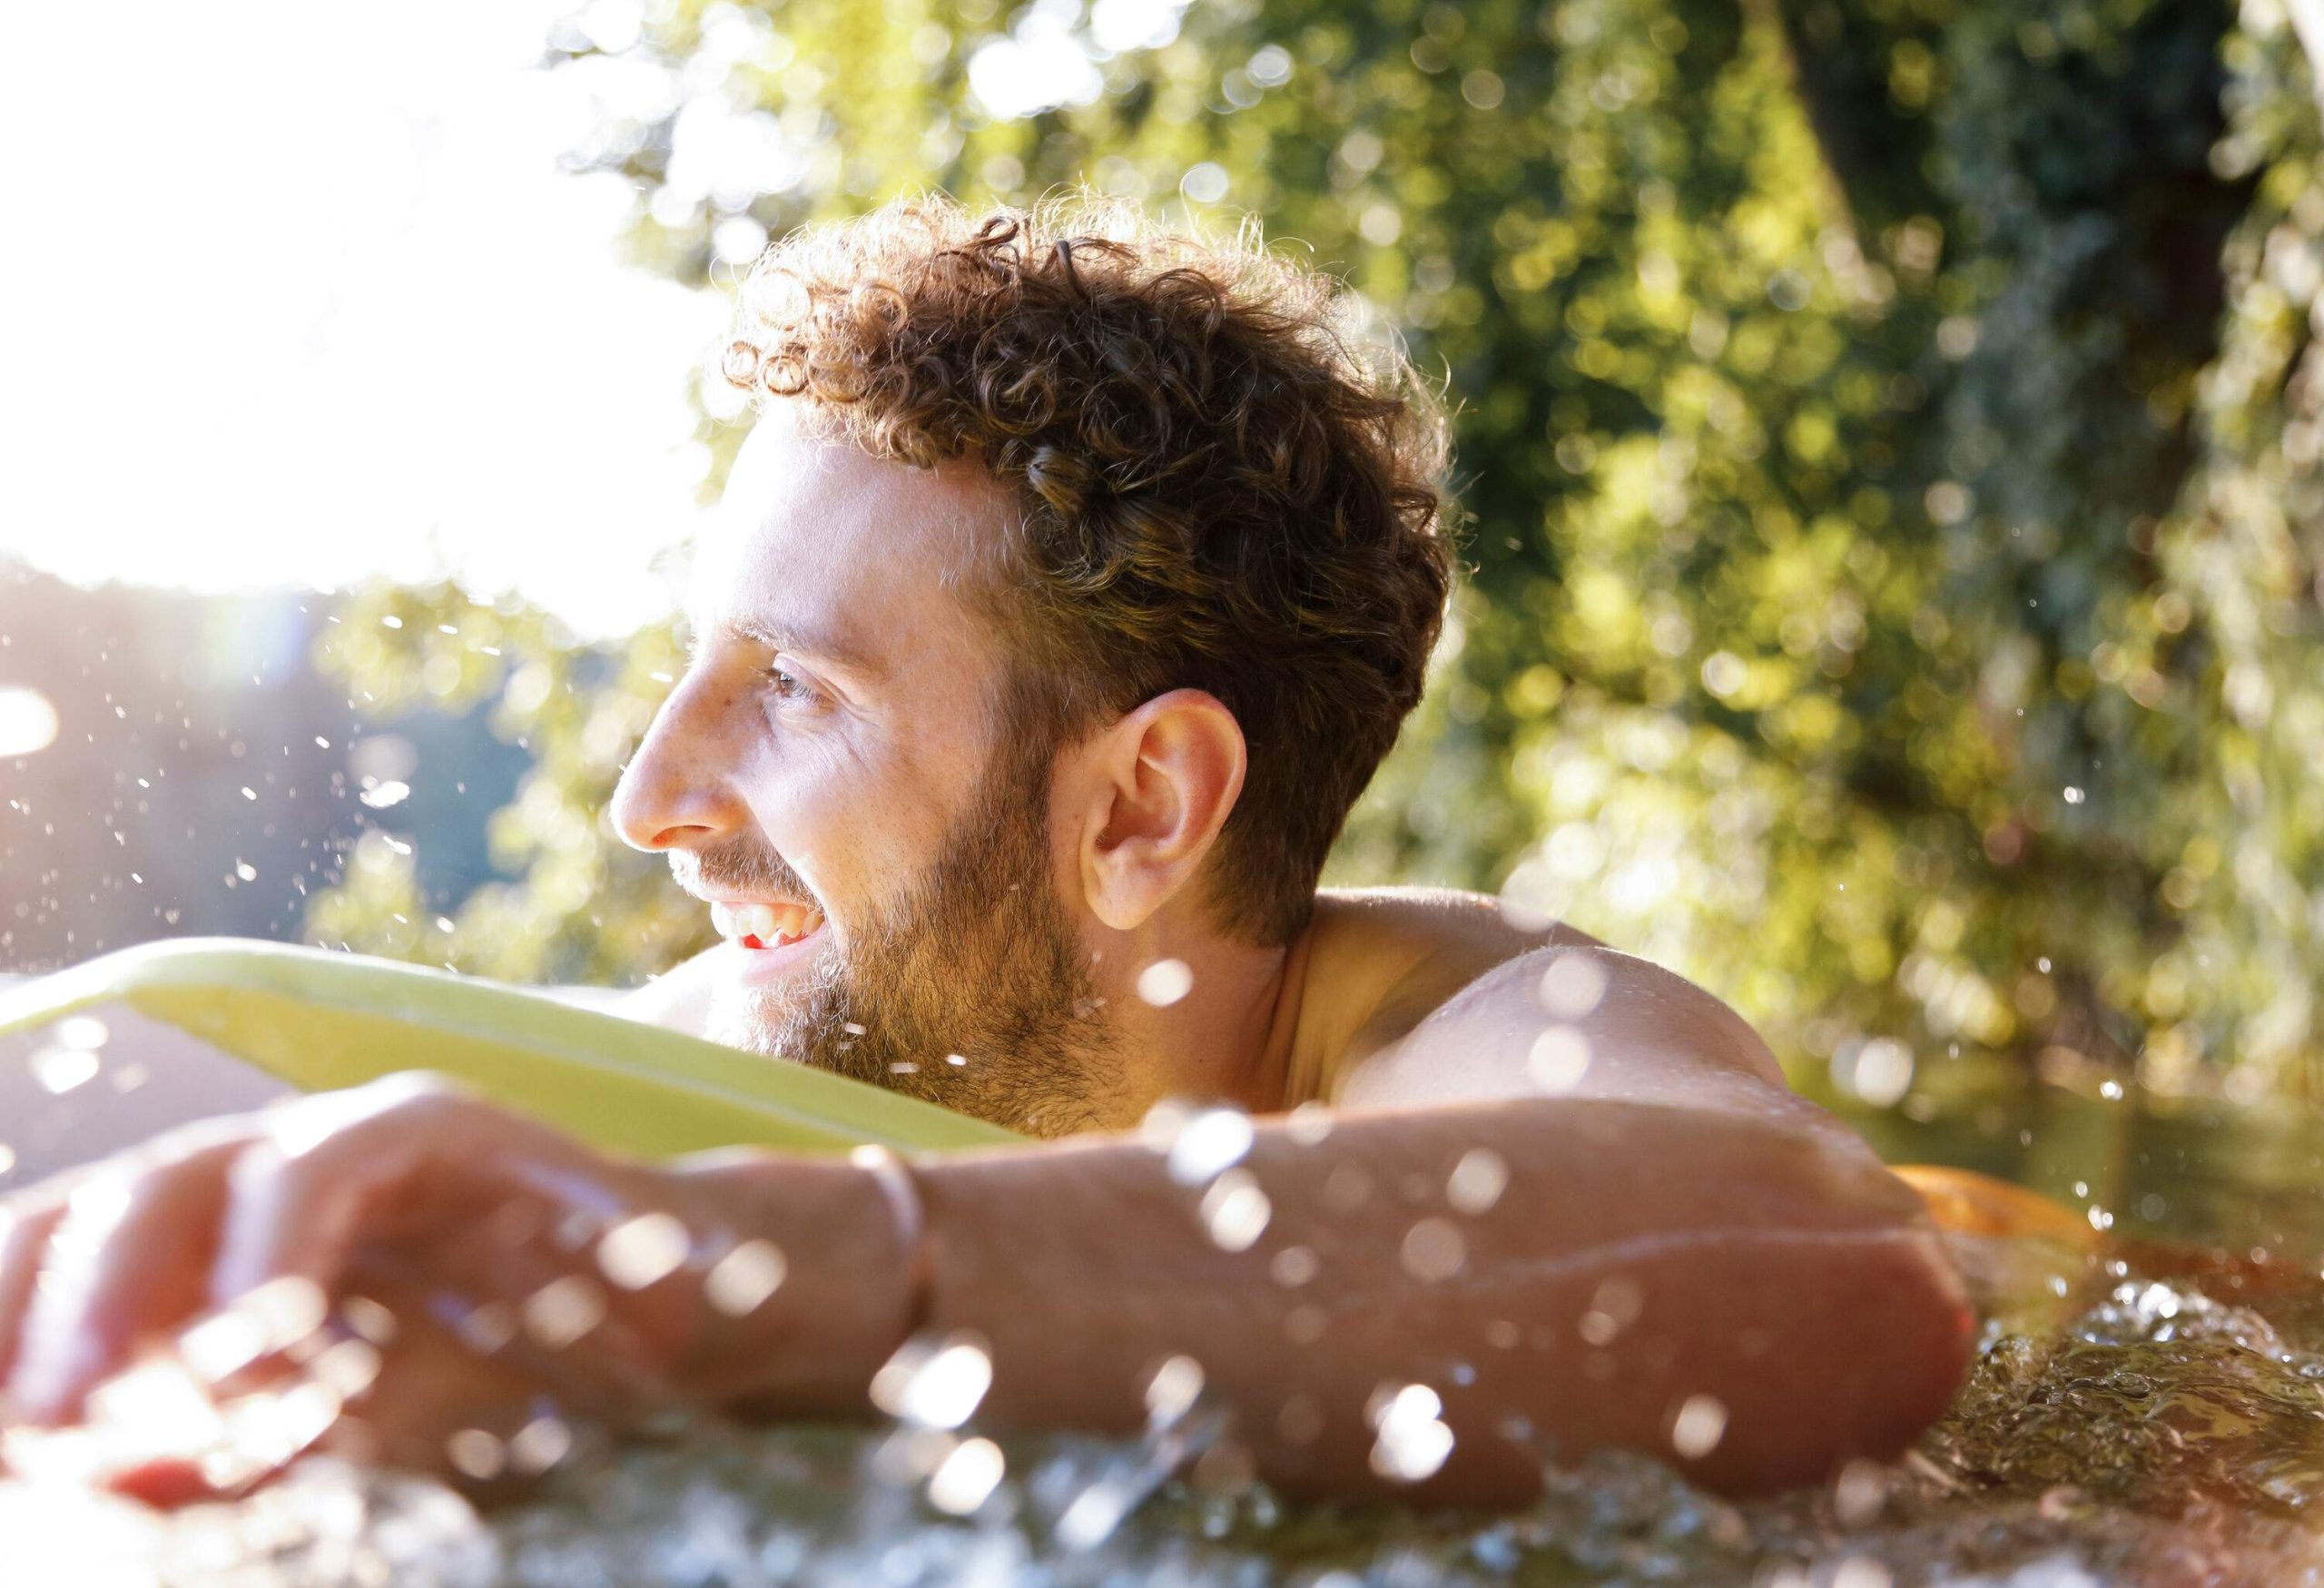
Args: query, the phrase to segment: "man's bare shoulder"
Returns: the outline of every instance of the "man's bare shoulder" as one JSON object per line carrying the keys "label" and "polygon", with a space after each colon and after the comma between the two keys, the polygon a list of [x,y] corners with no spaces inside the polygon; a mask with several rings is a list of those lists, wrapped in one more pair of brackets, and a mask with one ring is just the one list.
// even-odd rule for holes
{"label": "man's bare shoulder", "polygon": [[1435,888],[1320,890],[1307,939],[1300,1025],[1301,1043],[1330,1053],[1333,1070],[1396,1039],[1493,969],[1542,948],[1594,944],[1598,940],[1560,922],[1542,926],[1512,919],[1492,897],[1460,890]]}
{"label": "man's bare shoulder", "polygon": [[1564,922],[1534,923],[1521,919],[1491,895],[1453,888],[1384,887],[1362,889],[1322,889],[1316,893],[1315,932],[1337,944],[1384,952],[1393,945],[1430,955],[1496,963],[1541,946],[1597,942],[1591,936]]}
{"label": "man's bare shoulder", "polygon": [[[1600,1060],[1573,1080],[1579,1095],[1662,1095],[1689,1072],[1745,1076],[1781,1087],[1780,1069],[1746,1021],[1711,993],[1665,967],[1616,949],[1562,922],[1541,928],[1509,917],[1490,897],[1451,890],[1385,890],[1320,894],[1309,959],[1303,1033],[1342,1045],[1324,1069],[1341,1079],[1333,1092],[1349,1103],[1408,1102],[1541,1090],[1533,1045],[1549,1025],[1559,1024],[1598,1050]],[[1551,1009],[1559,991],[1543,979],[1560,966],[1568,996],[1589,1008]]]}

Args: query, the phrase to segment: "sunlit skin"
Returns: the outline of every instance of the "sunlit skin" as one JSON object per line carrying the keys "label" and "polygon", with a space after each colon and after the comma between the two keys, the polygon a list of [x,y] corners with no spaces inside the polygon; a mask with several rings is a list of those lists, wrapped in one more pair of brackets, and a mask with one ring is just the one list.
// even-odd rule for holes
{"label": "sunlit skin", "polygon": [[[1206,863],[1246,769],[1240,728],[1215,698],[1183,689],[1144,703],[1059,751],[1049,771],[1049,881],[1100,997],[1107,1044],[1078,1080],[1080,1134],[914,1166],[926,1226],[918,1258],[878,1172],[856,1164],[735,1152],[665,1167],[618,1162],[450,1090],[401,1082],[201,1128],[15,1198],[0,1248],[0,1368],[19,1419],[71,1424],[92,1387],[219,1306],[285,1274],[393,1305],[408,1318],[329,1439],[377,1458],[438,1466],[456,1429],[517,1430],[541,1396],[616,1421],[664,1401],[782,1416],[867,1415],[867,1385],[914,1326],[975,1334],[994,1366],[980,1427],[1137,1430],[1157,1364],[1190,1357],[1257,1473],[1293,1493],[1502,1504],[1534,1492],[1541,1459],[1611,1443],[1658,1453],[1713,1486],[1739,1491],[1823,1479],[1850,1455],[1893,1454],[1944,1408],[1965,1364],[1972,1318],[1917,1199],[1840,1126],[1793,1096],[1746,1022],[1688,981],[1561,926],[1523,931],[1487,901],[1455,893],[1326,893],[1299,942],[1262,948],[1222,933],[1205,893]],[[973,584],[1012,502],[973,459],[921,471],[812,438],[776,415],[753,436],[697,583],[694,658],[628,767],[612,814],[622,833],[700,887],[700,859],[744,845],[782,857],[811,892],[822,931],[776,951],[727,942],[646,989],[633,1013],[714,1035],[739,1007],[778,1008],[822,954],[845,955],[968,809],[992,754],[990,701],[1008,651]],[[1225,1219],[1136,1127],[1159,1099],[1230,1102],[1256,1117],[1242,1170],[1265,1198],[1263,1228]],[[635,1289],[596,1282],[590,1236],[652,1209],[682,1218],[699,1260]],[[1450,1455],[1405,1477],[1367,1412],[1409,1384],[1437,1397]],[[737,1317],[704,1303],[704,1265],[741,1241],[771,1242],[785,1261],[773,1295]],[[596,1300],[578,1339],[532,1327],[545,1287],[580,1275]],[[420,1306],[445,1295],[511,1325],[482,1356]],[[1164,959],[1187,967],[1191,989],[1162,1007],[1137,995],[1137,972]],[[172,1496],[203,1486],[183,1465],[144,1459],[119,1481]],[[1338,1076],[1326,1110],[1285,1111],[1316,1076]],[[268,1382],[262,1360],[224,1388]]]}

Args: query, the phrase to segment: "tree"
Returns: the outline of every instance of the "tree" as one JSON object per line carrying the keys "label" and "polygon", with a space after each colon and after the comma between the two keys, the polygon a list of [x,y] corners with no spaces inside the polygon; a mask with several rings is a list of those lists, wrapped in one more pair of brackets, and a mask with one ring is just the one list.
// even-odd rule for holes
{"label": "tree", "polygon": [[[558,58],[635,91],[580,158],[638,185],[635,257],[650,268],[727,287],[763,235],[922,185],[1004,200],[1083,181],[1212,226],[1246,213],[1358,285],[1452,395],[1468,570],[1431,699],[1350,827],[1334,875],[1470,882],[1678,965],[1739,1003],[1785,1050],[1850,1059],[1871,1039],[1920,1050],[2152,1060],[2156,1079],[2185,1084],[2197,1055],[2246,1052],[2279,1068],[2312,1039],[2318,909],[2317,633],[2307,384],[2277,387],[2304,355],[2314,232],[2314,106],[2286,41],[2237,31],[2217,4],[1788,0],[1780,11],[1692,0],[1163,5],[1042,0],[1022,9],[680,2],[628,39],[564,31]],[[560,667],[550,649],[527,655],[575,695],[527,726],[544,762],[507,821],[526,883],[461,914],[455,947],[517,972],[619,975],[657,966],[694,941],[663,920],[657,889],[588,824],[620,754],[577,755],[584,723],[642,725],[660,668],[629,664],[602,686]],[[520,897],[551,952],[467,947]],[[724,458],[740,432],[713,376],[700,434]]]}

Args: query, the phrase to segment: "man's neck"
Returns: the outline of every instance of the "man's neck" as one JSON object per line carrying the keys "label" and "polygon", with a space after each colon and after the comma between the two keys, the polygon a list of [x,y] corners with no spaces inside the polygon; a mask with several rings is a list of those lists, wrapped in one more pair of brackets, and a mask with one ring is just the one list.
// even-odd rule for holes
{"label": "man's neck", "polygon": [[1155,1102],[1166,1098],[1227,1102],[1258,1112],[1280,1108],[1284,1073],[1298,1006],[1300,947],[1253,947],[1205,932],[1174,932],[1162,929],[1121,935],[1105,953],[1115,967],[1103,980],[1118,988],[1113,1006],[1123,1088],[1103,1125],[1119,1129],[1134,1126]]}

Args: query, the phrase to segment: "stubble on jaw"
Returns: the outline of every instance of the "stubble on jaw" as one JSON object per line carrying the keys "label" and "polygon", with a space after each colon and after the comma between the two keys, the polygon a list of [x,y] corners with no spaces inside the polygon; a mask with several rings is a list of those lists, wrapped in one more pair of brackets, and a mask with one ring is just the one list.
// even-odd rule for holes
{"label": "stubble on jaw", "polygon": [[[848,931],[844,947],[832,922],[812,967],[796,987],[775,992],[727,982],[714,991],[706,1034],[726,1044],[826,1070],[1042,1137],[1093,1129],[1116,1117],[1126,1090],[1115,1034],[1079,942],[1049,874],[1046,844],[1048,758],[1003,748],[968,808],[951,826],[935,860],[904,890]],[[745,893],[811,897],[793,868],[765,850],[713,852],[699,860],[704,882]]]}

